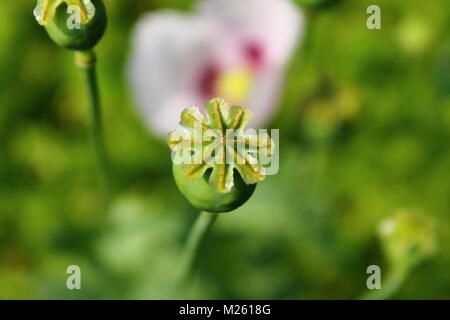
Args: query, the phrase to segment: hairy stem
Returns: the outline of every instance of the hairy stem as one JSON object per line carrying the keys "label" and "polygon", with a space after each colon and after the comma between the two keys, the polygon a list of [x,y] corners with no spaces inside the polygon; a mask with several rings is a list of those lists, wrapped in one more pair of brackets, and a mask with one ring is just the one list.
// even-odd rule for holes
{"label": "hairy stem", "polygon": [[193,271],[201,245],[205,236],[214,223],[217,218],[218,214],[214,213],[205,212],[201,212],[198,217],[189,234],[186,244],[181,260],[181,270],[179,279],[178,283],[181,285],[187,282],[191,275]]}
{"label": "hairy stem", "polygon": [[106,201],[108,201],[110,197],[111,187],[111,176],[110,163],[107,154],[103,134],[101,105],[96,70],[96,54],[92,51],[77,51],[75,55],[76,66],[82,71],[85,80],[88,96],[91,118],[91,136],[98,164],[102,188],[104,190]]}

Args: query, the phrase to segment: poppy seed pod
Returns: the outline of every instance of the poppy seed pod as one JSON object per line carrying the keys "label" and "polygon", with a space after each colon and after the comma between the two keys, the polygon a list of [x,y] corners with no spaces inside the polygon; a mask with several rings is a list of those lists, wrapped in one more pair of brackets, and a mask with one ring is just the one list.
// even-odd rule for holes
{"label": "poppy seed pod", "polygon": [[180,123],[184,128],[171,132],[168,137],[168,145],[172,150],[173,172],[176,183],[181,192],[193,206],[200,210],[213,213],[228,212],[237,208],[246,202],[254,192],[257,183],[265,178],[265,169],[260,160],[261,156],[273,154],[274,144],[271,138],[266,134],[245,131],[245,126],[253,116],[249,110],[236,106],[230,107],[224,100],[217,98],[207,103],[205,107],[208,117],[205,119],[196,106],[183,110]]}
{"label": "poppy seed pod", "polygon": [[215,189],[209,182],[211,174],[211,170],[207,171],[203,176],[195,178],[189,178],[184,172],[182,165],[173,164],[173,172],[176,184],[180,191],[194,207],[202,211],[217,213],[229,212],[243,205],[252,195],[256,187],[256,184],[246,185],[238,173],[234,171],[234,185],[228,193],[218,193]]}
{"label": "poppy seed pod", "polygon": [[107,26],[107,17],[105,5],[102,0],[52,0],[48,1],[38,0],[38,4],[34,13],[39,23],[44,26],[51,39],[59,45],[70,50],[83,51],[92,49],[100,40],[104,34]]}

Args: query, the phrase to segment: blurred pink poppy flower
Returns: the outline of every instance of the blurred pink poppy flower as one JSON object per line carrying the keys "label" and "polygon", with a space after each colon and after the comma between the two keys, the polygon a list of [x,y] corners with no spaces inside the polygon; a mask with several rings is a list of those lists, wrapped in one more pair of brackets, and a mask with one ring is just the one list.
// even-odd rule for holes
{"label": "blurred pink poppy flower", "polygon": [[138,107],[148,126],[159,135],[164,135],[177,126],[179,115],[184,108],[194,105],[202,106],[204,102],[214,97],[221,97],[233,104],[244,106],[253,111],[254,119],[249,123],[254,127],[259,127],[269,120],[276,110],[283,80],[283,70],[298,41],[303,37],[303,15],[295,5],[288,0],[204,0],[199,3],[196,13],[190,15],[172,11],[163,11],[146,15],[139,22],[135,30],[129,66],[129,75],[133,91]]}

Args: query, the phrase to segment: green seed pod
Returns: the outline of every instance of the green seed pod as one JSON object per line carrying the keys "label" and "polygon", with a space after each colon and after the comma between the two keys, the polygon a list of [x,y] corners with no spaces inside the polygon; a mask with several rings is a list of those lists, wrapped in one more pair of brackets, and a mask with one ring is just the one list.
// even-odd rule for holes
{"label": "green seed pod", "polygon": [[70,50],[83,51],[92,49],[100,40],[104,35],[107,25],[107,18],[106,9],[102,0],[38,0],[38,4],[34,12],[39,23],[45,27],[51,39],[59,45]]}
{"label": "green seed pod", "polygon": [[168,145],[172,150],[173,172],[176,183],[181,192],[193,206],[200,210],[213,213],[228,212],[237,208],[246,202],[254,192],[257,183],[265,178],[265,169],[261,163],[261,156],[273,154],[274,146],[272,139],[266,134],[245,132],[245,127],[252,115],[249,110],[236,106],[230,107],[223,99],[213,99],[204,106],[208,116],[206,120],[196,106],[183,110],[180,123],[184,128],[171,132],[168,137]]}
{"label": "green seed pod", "polygon": [[234,185],[230,192],[224,193],[218,193],[212,185],[208,181],[211,174],[211,170],[207,171],[203,176],[195,178],[189,178],[184,173],[182,165],[173,164],[173,172],[176,183],[180,191],[194,207],[202,211],[214,213],[229,212],[243,205],[251,196],[256,188],[256,184],[247,185],[236,171],[234,174]]}

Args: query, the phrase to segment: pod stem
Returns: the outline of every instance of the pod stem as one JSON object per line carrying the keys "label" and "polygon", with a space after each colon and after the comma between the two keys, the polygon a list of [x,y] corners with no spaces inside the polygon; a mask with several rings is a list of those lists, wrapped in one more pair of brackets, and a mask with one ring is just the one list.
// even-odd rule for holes
{"label": "pod stem", "polygon": [[198,256],[201,245],[206,235],[211,228],[217,218],[218,214],[214,213],[205,212],[201,211],[196,221],[191,229],[182,255],[181,262],[181,270],[178,281],[178,284],[181,285],[185,284],[190,277],[193,272],[194,267]]}
{"label": "pod stem", "polygon": [[109,202],[111,189],[111,169],[109,159],[106,151],[102,126],[102,117],[100,97],[97,79],[96,68],[96,56],[93,50],[87,51],[77,51],[75,54],[75,61],[78,68],[82,71],[86,85],[91,117],[91,137],[97,160],[101,182],[101,186],[104,192],[106,204]]}

